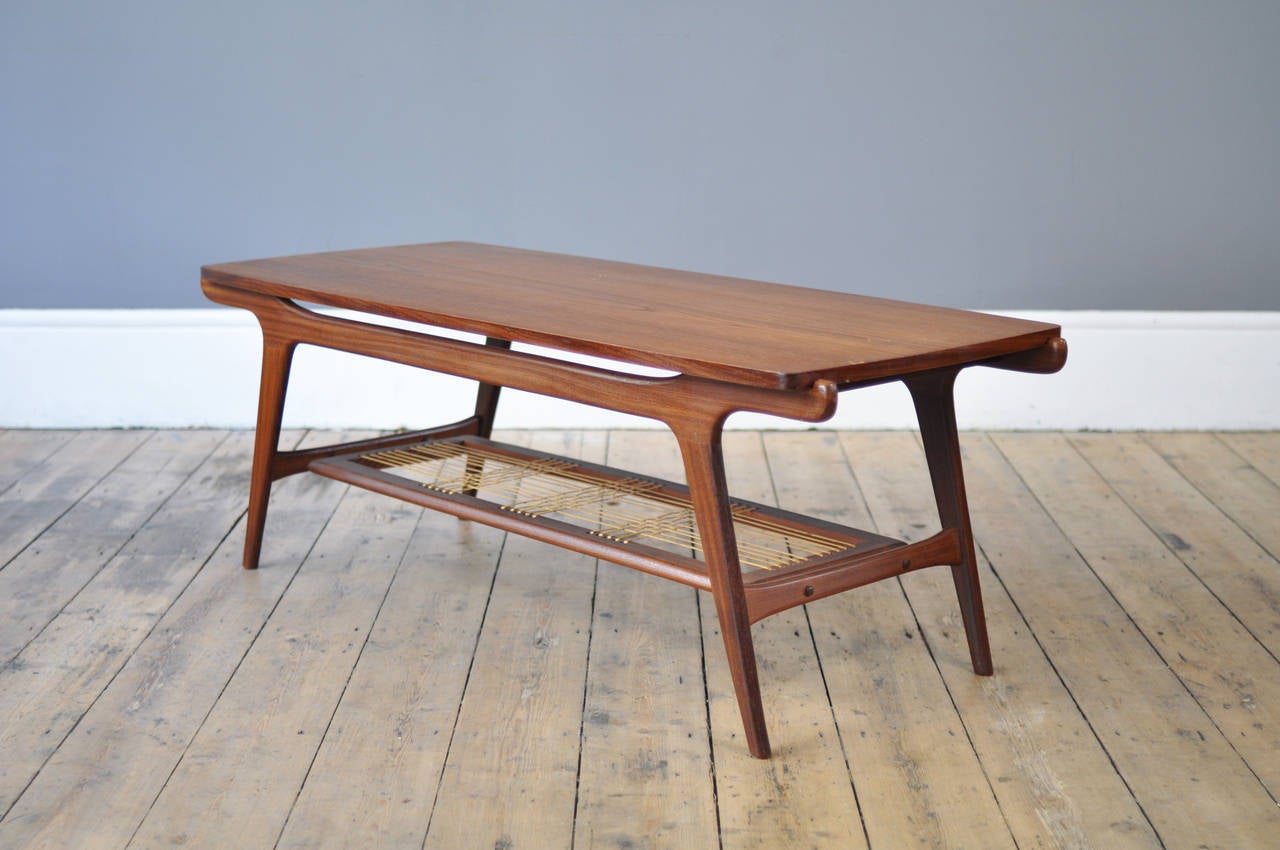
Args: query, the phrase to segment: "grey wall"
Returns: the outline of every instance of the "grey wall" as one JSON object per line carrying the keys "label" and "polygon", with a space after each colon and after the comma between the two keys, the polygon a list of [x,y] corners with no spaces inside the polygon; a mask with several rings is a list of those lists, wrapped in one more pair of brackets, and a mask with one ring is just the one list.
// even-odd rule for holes
{"label": "grey wall", "polygon": [[542,2],[363,2],[2,0],[0,24],[0,307],[173,307],[198,305],[197,266],[208,261],[459,237],[975,307],[1038,308],[1280,309],[1280,2],[1140,0],[1095,2],[632,2],[589,0]]}

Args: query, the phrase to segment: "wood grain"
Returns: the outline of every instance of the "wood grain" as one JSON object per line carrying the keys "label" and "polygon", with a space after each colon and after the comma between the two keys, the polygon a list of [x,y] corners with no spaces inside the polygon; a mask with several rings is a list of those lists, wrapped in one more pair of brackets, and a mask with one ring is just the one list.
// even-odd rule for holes
{"label": "wood grain", "polygon": [[364,311],[521,342],[538,344],[747,385],[784,388],[808,387],[820,377],[844,382],[864,380],[1035,349],[1060,337],[1060,329],[1053,325],[883,299],[613,262],[468,243],[437,243],[295,256],[205,266],[202,281],[290,299]]}
{"label": "wood grain", "polygon": [[1230,609],[1229,619],[1236,620],[1275,657],[1280,658],[1280,582],[1276,581],[1280,563],[1168,465],[1152,448],[1133,435],[1122,435],[1103,441],[1080,434],[1069,439],[1091,465],[1104,477],[1115,493],[1159,539],[1155,550],[1150,550],[1150,557],[1166,563],[1171,559],[1185,563],[1194,577],[1214,596]]}
{"label": "wood grain", "polygon": [[0,662],[12,658],[56,616],[131,539],[226,437],[226,432],[157,432],[95,485],[92,491],[76,503],[43,532],[35,544],[21,551],[0,574]]}
{"label": "wood grain", "polygon": [[6,430],[0,433],[0,495],[6,491],[44,461],[51,454],[75,436],[76,432],[68,430]]}
{"label": "wood grain", "polygon": [[[1011,831],[1019,847],[1054,848],[1101,847],[1151,848],[1160,846],[1137,801],[1116,772],[1103,745],[1099,743],[985,558],[981,558],[982,584],[996,665],[994,678],[974,677],[961,641],[963,628],[950,577],[944,569],[924,570],[901,580],[925,641],[931,649]],[[841,443],[853,464],[875,522],[883,530],[909,540],[926,536],[939,524],[923,455],[915,435],[900,433],[840,433]],[[978,538],[979,547],[1003,548],[1003,540]],[[1016,568],[1033,574],[1041,566],[1033,561]],[[985,503],[977,502],[974,513],[982,514]]]}
{"label": "wood grain", "polygon": [[[243,523],[227,536],[189,584],[175,588],[181,593],[0,822],[0,847],[37,847],[122,848],[138,827],[291,580],[302,559],[275,562],[252,578],[240,578],[236,565],[243,540]],[[344,489],[318,479],[299,479],[281,487],[285,499],[268,526],[280,541],[304,554],[316,540]],[[223,496],[234,492],[242,506],[245,469],[242,464],[221,488]],[[187,544],[178,528],[165,537],[170,548]]]}
{"label": "wood grain", "polygon": [[430,819],[437,786],[468,675],[504,535],[486,527],[427,510],[420,519],[399,569],[284,829],[277,848],[394,848],[421,847]]}
{"label": "wood grain", "polygon": [[4,569],[14,556],[21,551],[73,506],[116,466],[152,436],[150,431],[81,431],[47,456],[0,496],[0,570]]}
{"label": "wood grain", "polygon": [[[1263,575],[1245,560],[1269,562],[1274,574],[1277,564],[1171,469],[1143,441],[1129,435],[1109,438],[1105,444],[1089,438],[1071,437],[1094,468],[1062,451],[1063,461],[1046,471],[1026,465],[1028,484],[1045,491],[1045,474],[1054,476],[1054,485],[1041,496],[1093,568],[1225,736],[1275,796],[1280,790],[1280,761],[1273,757],[1280,749],[1280,664],[1262,643],[1269,635],[1252,633],[1248,627],[1261,615],[1257,606],[1248,610],[1252,617],[1241,617],[1235,606],[1245,601],[1238,593],[1234,599],[1218,578],[1229,571],[1254,576],[1256,606],[1280,600]],[[1101,523],[1094,512],[1080,510],[1081,503],[1062,504],[1060,492],[1098,504],[1111,497],[1111,487],[1123,498],[1150,509],[1158,502],[1161,511],[1144,516],[1115,504]],[[1187,558],[1186,547],[1205,551],[1200,559]],[[1175,527],[1181,533],[1179,546],[1169,545]],[[1197,574],[1205,561],[1212,564],[1206,577]],[[1135,474],[1141,475],[1142,493],[1133,488]],[[1152,587],[1152,574],[1160,575],[1159,584]]]}
{"label": "wood grain", "polygon": [[[717,826],[709,740],[707,735],[702,643],[698,628],[698,591],[607,563],[598,564],[585,703],[583,709],[582,747],[575,844],[586,847],[704,847],[716,844]],[[675,440],[663,432],[614,432],[609,435],[608,463],[678,480],[682,466]]]}
{"label": "wood grain", "polygon": [[1159,433],[1144,435],[1144,439],[1172,466],[1215,507],[1226,515],[1275,558],[1280,558],[1280,486],[1270,479],[1228,446],[1219,436],[1211,433]]}
{"label": "wood grain", "polygon": [[[806,608],[792,608],[757,623],[752,629],[761,672],[763,702],[773,745],[773,757],[768,760],[753,759],[740,743],[741,727],[728,670],[711,654],[707,667],[709,714],[715,755],[722,847],[731,848],[829,848],[845,850],[867,846],[861,812],[827,692]],[[731,495],[775,506],[778,502],[770,474],[770,464],[792,465],[802,461],[789,445],[767,456],[760,433],[731,431],[723,438]],[[711,600],[702,595],[703,646],[719,647],[719,630]]]}
{"label": "wood grain", "polygon": [[[186,432],[157,436],[106,479],[40,539],[39,559],[30,565],[30,584],[43,587],[42,578],[65,592],[57,595],[49,622],[29,619],[32,614],[47,614],[35,590],[19,591],[24,607],[0,623],[0,634],[37,622],[43,628],[9,663],[0,668],[0,750],[9,755],[0,764],[0,811],[6,810],[106,687],[236,521],[243,505],[230,486],[211,496],[208,485],[212,477],[231,469],[241,472],[248,455],[232,446],[192,468],[225,434]],[[88,544],[87,553],[109,557],[91,576],[68,583],[62,563],[81,564],[76,545]],[[133,500],[121,497],[118,512],[108,507],[123,485],[136,485],[149,476],[156,480]],[[170,461],[157,470],[146,459],[151,444],[170,455]],[[163,508],[151,515],[153,493],[166,498]],[[28,566],[26,556],[38,549],[32,546],[10,567]],[[87,506],[94,517],[77,519],[76,514]],[[175,479],[187,480],[169,497]],[[59,611],[64,596],[75,596]]]}
{"label": "wood grain", "polygon": [[[912,834],[922,846],[1014,847],[1014,843],[985,772],[970,742],[899,582],[885,581],[806,606],[871,846],[893,846],[901,834]],[[811,435],[780,432],[766,437],[772,474],[783,507],[874,529],[874,524],[833,433]]]}
{"label": "wood grain", "polygon": [[[562,551],[525,538],[507,536],[483,627],[442,775],[426,839],[425,848],[500,847],[509,850],[531,847],[569,847],[572,841],[582,715],[595,568],[594,559]],[[574,456],[584,449],[581,434],[539,433],[524,438],[530,447]],[[603,459],[603,441],[590,447],[594,454],[583,459],[598,462]],[[513,435],[503,435],[508,442],[522,442]]]}
{"label": "wood grain", "polygon": [[[1115,525],[1120,500],[1080,489],[1070,471],[1084,465],[1080,457],[1053,453],[1064,444],[1061,435],[996,435],[995,443],[968,441],[967,467],[974,500],[985,508],[974,514],[978,535],[993,566],[1092,727],[1141,805],[1161,841],[1169,847],[1263,847],[1280,828],[1280,812],[1263,786],[1137,626],[1134,619],[1094,572],[1125,552],[1112,546],[1082,557],[1086,542],[1069,536],[1074,530],[1099,528],[1104,535]],[[1147,570],[1148,585],[1159,589],[1171,571]],[[1026,564],[1041,565],[1032,572]]]}
{"label": "wood grain", "polygon": [[1219,434],[1219,438],[1223,441],[1251,465],[1274,483],[1280,486],[1280,431],[1262,432],[1230,433]]}
{"label": "wood grain", "polygon": [[[270,847],[278,838],[367,639],[373,621],[400,566],[421,509],[353,489],[345,495],[278,605],[232,677],[130,844],[139,848],[175,843],[215,847]],[[246,581],[242,573],[231,572],[225,581]],[[255,718],[247,726],[241,718]]]}
{"label": "wood grain", "polygon": [[[190,794],[189,811],[238,810],[251,790],[267,783],[251,821],[283,825],[280,846],[422,847],[619,847],[614,835],[643,841],[642,823],[667,837],[693,816],[651,771],[629,770],[642,736],[613,736],[645,717],[686,717],[682,690],[659,687],[661,706],[613,685],[632,674],[587,651],[606,620],[592,562],[534,543],[502,565],[498,593],[481,618],[501,534],[442,516],[426,515],[414,531],[358,660],[351,666],[333,626],[332,659],[291,656],[271,629],[289,608],[317,612],[347,590],[294,575],[309,549],[348,552],[357,532],[323,532],[344,488],[310,475],[279,482],[273,498],[266,560],[257,573],[239,570],[248,433],[225,441],[102,568],[30,649],[47,645],[48,690],[21,690],[18,671],[3,669],[0,697],[33,696],[0,760],[0,772],[37,747],[51,721],[74,724],[0,817],[0,848],[86,848],[165,847],[183,836],[143,824],[153,803],[177,813],[171,794]],[[1089,435],[1091,465],[1067,437],[1007,435],[965,437],[966,470],[978,541],[997,674],[989,680],[972,675],[946,569],[908,574],[898,598],[866,588],[800,608],[770,617],[753,628],[776,755],[768,762],[747,756],[708,598],[700,599],[709,712],[697,734],[712,741],[713,803],[696,817],[717,819],[721,833],[694,847],[863,847],[863,816],[874,848],[990,845],[1012,836],[1020,847],[1269,847],[1280,830],[1274,797],[1258,778],[1271,770],[1264,746],[1230,739],[1204,694],[1224,694],[1217,715],[1270,716],[1277,665],[1271,656],[1226,645],[1216,660],[1201,654],[1221,628],[1222,602],[1182,586],[1189,569],[1151,528],[1187,508],[1185,486],[1206,500],[1186,539],[1207,546],[1225,526],[1246,527],[1230,501],[1259,491],[1268,443],[1261,435],[1213,434],[1237,459],[1232,466],[1197,435]],[[767,502],[775,481],[785,503],[919,538],[937,522],[918,449],[910,434],[728,433],[724,443],[733,493]],[[262,743],[271,712],[251,709],[243,674],[256,667],[262,702],[282,711],[310,700],[333,713],[323,737]],[[642,600],[620,587],[607,608],[653,618],[652,593],[663,581],[618,570]],[[240,846],[235,820],[194,815],[186,846]],[[591,446],[601,461],[600,435],[525,434],[501,438],[572,453]],[[967,745],[999,809],[975,816],[971,794],[937,785],[973,785],[972,769],[957,769]],[[593,739],[586,689],[630,714]],[[1147,504],[1116,495],[1152,455],[1157,459]],[[628,435],[652,472],[669,450],[657,434]],[[838,631],[837,653],[816,654],[804,618]],[[637,677],[660,684],[664,669],[649,633]],[[614,832],[599,828],[611,794],[635,804]],[[198,789],[179,765],[193,758],[225,780]],[[916,728],[939,715],[965,744]],[[1252,707],[1222,678],[1260,683]],[[272,649],[276,666],[249,660],[255,640]],[[316,672],[328,664],[351,675],[342,687]],[[295,682],[298,692],[276,701],[277,679]],[[104,504],[98,479],[79,499]],[[689,761],[668,759],[668,786]],[[231,744],[211,756],[215,726]],[[444,770],[441,741],[458,729]],[[345,435],[318,434],[307,445],[328,445]],[[685,643],[663,636],[663,651],[674,655]],[[1116,465],[1098,444],[1115,440]]]}

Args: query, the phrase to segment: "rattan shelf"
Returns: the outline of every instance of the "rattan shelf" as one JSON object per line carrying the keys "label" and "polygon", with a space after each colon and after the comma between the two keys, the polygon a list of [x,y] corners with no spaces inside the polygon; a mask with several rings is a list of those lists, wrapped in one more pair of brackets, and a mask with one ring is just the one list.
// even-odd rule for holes
{"label": "rattan shelf", "polygon": [[[697,587],[710,587],[688,487],[667,481],[470,436],[433,440],[377,451],[359,452],[311,461],[311,471],[379,492],[676,579]],[[734,498],[730,506],[745,584],[849,561],[901,544],[897,540]]]}

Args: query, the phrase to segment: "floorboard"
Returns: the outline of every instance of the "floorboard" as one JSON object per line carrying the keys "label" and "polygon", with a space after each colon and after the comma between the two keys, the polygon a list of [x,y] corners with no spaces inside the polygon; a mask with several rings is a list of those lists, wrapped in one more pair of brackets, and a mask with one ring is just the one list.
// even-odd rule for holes
{"label": "floorboard", "polygon": [[[929,645],[1012,834],[1019,847],[1155,847],[1160,845],[1134,798],[1115,771],[1108,754],[1064,686],[1054,666],[980,550],[979,557],[985,607],[996,672],[991,678],[972,675],[951,577],[947,570],[927,570],[902,577],[902,583],[925,642]],[[839,435],[881,531],[910,540],[929,536],[939,526],[922,449],[913,433],[849,434]],[[994,528],[979,535],[986,549],[1001,546]]]}
{"label": "floorboard", "polygon": [[[807,610],[801,606],[766,619],[753,627],[753,639],[761,674],[761,687],[774,755],[769,761],[751,758],[742,741],[740,719],[727,666],[719,656],[720,635],[713,600],[705,593],[701,598],[710,698],[709,712],[716,749],[715,770],[723,848],[803,847],[848,850],[867,846],[860,805],[830,701]],[[769,463],[793,463],[794,458],[766,452],[761,433],[734,432],[725,435],[724,448],[730,491],[737,497],[772,505],[778,504]]]}
{"label": "floorboard", "polygon": [[[598,565],[583,721],[574,846],[648,848],[713,846],[717,839],[710,743],[708,738],[697,591],[606,562]],[[682,479],[680,455],[666,433],[654,431],[633,431],[610,434],[607,457],[610,466],[643,470],[670,479]]]}
{"label": "floorboard", "polygon": [[[540,842],[549,847],[572,846],[583,705],[596,566],[592,559],[509,534],[504,545],[479,640],[441,777],[425,844],[427,848],[482,847],[519,848]],[[597,462],[604,459],[605,441],[594,434],[585,453],[582,434],[530,433],[517,441],[534,449],[578,455]]]}
{"label": "floorboard", "polygon": [[[15,557],[94,488],[97,483],[149,439],[153,433],[145,431],[87,431],[77,433],[31,467],[0,495],[0,571],[4,571]],[[0,457],[10,457],[7,449],[24,442],[9,435],[0,447]]]}
{"label": "floorboard", "polygon": [[[1149,601],[1160,593],[1170,597],[1189,588],[1186,569],[1163,548],[1131,557],[1135,534],[1139,545],[1150,534],[1061,435],[997,435],[1000,457],[985,445],[971,447],[966,466],[971,481],[977,480],[972,502],[984,508],[974,512],[977,538],[987,546],[1003,539],[1007,548],[998,554],[988,550],[999,574],[1141,806],[1166,847],[1262,846],[1280,831],[1280,812],[1265,788],[1173,668],[1182,636],[1206,630],[1219,609],[1209,593],[1182,608],[1166,610],[1166,620],[1179,629],[1157,627]],[[1008,520],[1016,510],[1017,533],[983,535],[987,517]],[[1152,641],[1169,640],[1173,657],[1167,659]],[[1120,575],[1125,566],[1138,568],[1147,565],[1140,575]],[[1023,567],[1038,562],[1039,570]]]}
{"label": "floorboard", "polygon": [[[280,847],[285,848],[895,848],[908,847],[1126,848],[1273,847],[1280,827],[1280,433],[965,434],[962,440],[996,675],[973,676],[948,569],[915,572],[770,617],[753,628],[775,758],[764,762],[747,756],[713,605],[704,593],[304,474],[275,484],[261,570],[239,568],[251,435],[241,431],[1,431],[0,445],[0,848]],[[723,442],[732,494],[913,540],[930,535],[938,522],[919,441],[914,432],[729,432]],[[503,440],[681,480],[679,449],[665,432],[508,432]],[[290,432],[285,444],[320,445],[356,434]]]}
{"label": "floorboard", "polygon": [[[23,549],[0,574],[0,662],[13,658],[136,536],[178,489],[186,483],[227,435],[219,432],[192,432],[179,435],[156,435],[146,441],[47,528],[35,544]],[[187,493],[206,494],[209,488],[198,482]],[[171,528],[164,538],[182,540],[184,535]]]}
{"label": "floorboard", "polygon": [[429,823],[437,787],[462,698],[503,542],[501,532],[434,512],[422,513],[403,559],[289,817],[278,848],[331,847],[338,835],[351,847],[421,847]]}
{"label": "floorboard", "polygon": [[1231,449],[1219,436],[1211,433],[1160,433],[1145,435],[1145,439],[1166,462],[1175,469],[1215,507],[1227,516],[1274,558],[1280,558],[1280,524],[1268,509],[1276,503],[1278,486]]}
{"label": "floorboard", "polygon": [[6,430],[0,434],[0,496],[50,455],[75,436],[76,432],[67,430]]}
{"label": "floorboard", "polygon": [[[989,779],[970,742],[929,647],[919,636],[918,624],[900,582],[891,579],[809,604],[808,609],[831,700],[846,748],[871,847],[891,847],[907,833],[926,846],[1014,847],[1012,836],[996,801]],[[771,454],[770,465],[782,507],[873,531],[878,529],[863,493],[854,480],[837,435],[778,432],[765,439]],[[963,653],[963,635],[952,634],[956,652]]]}

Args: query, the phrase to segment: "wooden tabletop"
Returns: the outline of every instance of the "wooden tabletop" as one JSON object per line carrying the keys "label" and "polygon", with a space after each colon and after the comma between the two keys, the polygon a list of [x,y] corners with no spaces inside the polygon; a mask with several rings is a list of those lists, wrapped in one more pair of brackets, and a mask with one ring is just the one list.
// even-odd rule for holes
{"label": "wooden tabletop", "polygon": [[202,280],[269,295],[365,312],[656,367],[739,384],[790,389],[807,387],[820,377],[848,384],[966,363],[1041,347],[1061,335],[1057,325],[886,299],[608,261],[470,243],[451,242],[302,255],[213,265],[202,268]]}

